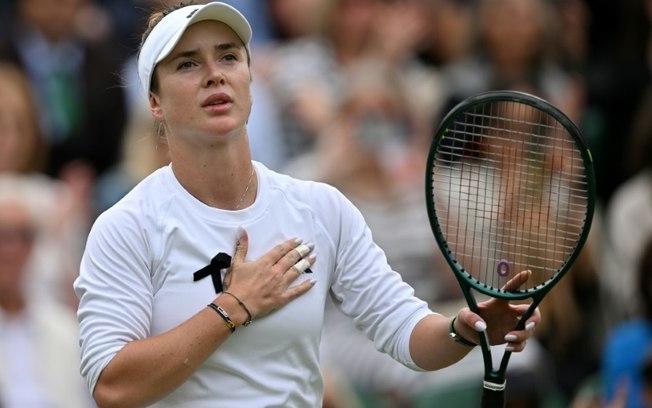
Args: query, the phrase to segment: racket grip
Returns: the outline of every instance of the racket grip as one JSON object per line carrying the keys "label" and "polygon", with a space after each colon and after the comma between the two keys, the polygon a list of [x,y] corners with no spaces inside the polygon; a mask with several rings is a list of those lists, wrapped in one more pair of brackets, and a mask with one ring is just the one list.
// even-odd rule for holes
{"label": "racket grip", "polygon": [[498,384],[491,382],[485,381],[483,391],[481,403],[481,408],[505,408],[505,383]]}

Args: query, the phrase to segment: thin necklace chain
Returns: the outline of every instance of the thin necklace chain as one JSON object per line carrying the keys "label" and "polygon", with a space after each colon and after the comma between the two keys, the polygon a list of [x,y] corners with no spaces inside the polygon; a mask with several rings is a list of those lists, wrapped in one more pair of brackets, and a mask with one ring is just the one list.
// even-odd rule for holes
{"label": "thin necklace chain", "polygon": [[252,171],[249,178],[247,185],[235,208],[237,210],[239,210],[249,190],[252,183],[253,177],[255,173],[255,169],[252,165]]}

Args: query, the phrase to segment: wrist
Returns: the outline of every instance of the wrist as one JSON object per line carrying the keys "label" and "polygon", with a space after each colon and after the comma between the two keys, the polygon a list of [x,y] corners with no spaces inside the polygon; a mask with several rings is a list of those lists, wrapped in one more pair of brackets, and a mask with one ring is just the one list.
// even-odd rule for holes
{"label": "wrist", "polygon": [[469,347],[474,347],[478,345],[477,343],[473,342],[459,334],[455,327],[455,323],[457,319],[457,315],[451,319],[449,326],[449,337],[456,342],[462,345]]}
{"label": "wrist", "polygon": [[245,303],[236,295],[231,292],[225,290],[218,298],[222,303],[222,300],[225,304],[229,304],[229,310],[232,310],[233,315],[233,319],[238,326],[247,326],[252,322],[253,317],[249,309]]}

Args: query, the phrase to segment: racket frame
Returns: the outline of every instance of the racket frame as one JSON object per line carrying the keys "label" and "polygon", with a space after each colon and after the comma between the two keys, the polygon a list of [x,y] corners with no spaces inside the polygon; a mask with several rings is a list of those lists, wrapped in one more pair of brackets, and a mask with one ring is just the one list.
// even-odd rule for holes
{"label": "racket frame", "polygon": [[[514,329],[523,330],[526,321],[532,314],[543,298],[565,274],[570,269],[584,245],[589,234],[595,208],[595,176],[593,166],[593,159],[587,143],[577,126],[560,110],[545,100],[525,92],[506,90],[484,92],[468,98],[460,102],[444,116],[435,134],[428,155],[426,171],[426,198],[429,219],[436,241],[459,283],[468,306],[474,313],[479,313],[478,304],[472,290],[491,297],[510,301],[531,298],[532,302]],[[523,103],[550,115],[562,125],[572,138],[577,147],[585,166],[586,173],[587,203],[584,227],[569,258],[550,279],[532,288],[515,291],[496,290],[489,287],[468,273],[456,259],[449,247],[438,220],[435,204],[433,170],[438,154],[438,148],[445,137],[451,124],[456,120],[461,112],[467,111],[476,106],[494,102],[510,102]],[[480,337],[485,370],[483,404],[487,393],[504,393],[506,372],[511,352],[505,351],[498,369],[494,369],[489,340],[485,331]],[[502,399],[504,405],[504,396],[500,395],[495,401]]]}

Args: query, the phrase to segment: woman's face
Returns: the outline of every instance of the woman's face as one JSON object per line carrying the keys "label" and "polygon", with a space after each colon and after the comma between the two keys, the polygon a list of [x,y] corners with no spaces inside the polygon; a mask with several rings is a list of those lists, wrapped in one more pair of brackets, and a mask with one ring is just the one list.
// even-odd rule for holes
{"label": "woman's face", "polygon": [[250,87],[251,76],[245,47],[237,35],[225,24],[214,21],[203,21],[190,26],[172,51],[155,69],[157,89],[150,98],[150,106],[155,118],[166,124],[171,149],[176,140],[193,145],[204,147],[208,144],[212,146],[226,141],[225,136],[243,133],[251,110],[252,100]]}

